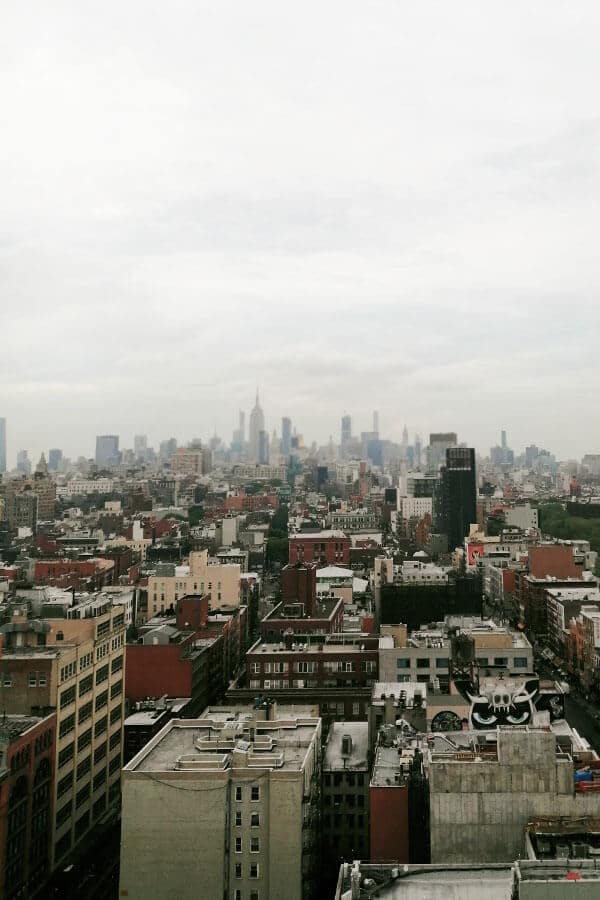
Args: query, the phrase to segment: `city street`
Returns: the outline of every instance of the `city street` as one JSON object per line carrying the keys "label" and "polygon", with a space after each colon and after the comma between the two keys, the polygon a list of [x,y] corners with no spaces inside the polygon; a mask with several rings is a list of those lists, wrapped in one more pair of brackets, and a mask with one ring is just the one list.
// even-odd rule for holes
{"label": "city street", "polygon": [[595,715],[600,715],[600,709],[597,705],[585,700],[582,694],[572,693],[567,697],[566,704],[566,717],[568,722],[573,727],[584,737],[588,740],[594,749],[600,754],[600,720],[593,719]]}

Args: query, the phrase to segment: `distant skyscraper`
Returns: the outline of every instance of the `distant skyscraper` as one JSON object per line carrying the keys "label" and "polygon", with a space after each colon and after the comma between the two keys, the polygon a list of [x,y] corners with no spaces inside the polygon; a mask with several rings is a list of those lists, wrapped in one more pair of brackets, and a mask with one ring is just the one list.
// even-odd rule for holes
{"label": "distant skyscraper", "polygon": [[464,539],[469,533],[470,525],[476,523],[477,485],[476,476],[475,453],[474,448],[451,447],[446,449],[446,465],[441,469],[439,486],[436,490],[436,520],[440,531],[448,536],[448,547],[450,551],[463,544]]}
{"label": "distant skyscraper", "polygon": [[170,459],[174,455],[177,448],[177,441],[174,437],[160,442],[159,447],[159,458],[164,461]]}
{"label": "distant skyscraper", "polygon": [[58,471],[61,465],[63,456],[62,450],[58,448],[53,448],[49,450],[48,457],[48,469],[51,471]]}
{"label": "distant skyscraper", "polygon": [[264,429],[259,431],[258,438],[258,453],[257,460],[260,465],[267,465],[269,462],[269,437],[267,432]]}
{"label": "distant skyscraper", "polygon": [[402,434],[402,445],[403,447],[407,447],[409,442],[409,438],[408,429],[405,423]]}
{"label": "distant skyscraper", "polygon": [[32,468],[31,462],[29,458],[27,450],[24,449],[17,452],[17,471],[23,474],[27,475],[31,474]]}
{"label": "distant skyscraper", "polygon": [[414,462],[416,467],[420,468],[422,464],[422,443],[420,435],[416,433],[415,437],[414,448]]}
{"label": "distant skyscraper", "polygon": [[[251,462],[259,462],[260,458],[260,432],[265,431],[265,425],[264,414],[259,401],[259,393],[257,388],[255,405],[251,412],[249,426],[249,454]],[[267,445],[268,443],[268,434],[267,436]]]}
{"label": "distant skyscraper", "polygon": [[503,449],[507,449],[507,440],[506,431],[502,429],[501,434],[501,445]]}
{"label": "distant skyscraper", "polygon": [[145,460],[147,455],[147,451],[148,447],[147,442],[147,435],[142,434],[134,435],[134,455],[137,460]]}
{"label": "distant skyscraper", "polygon": [[352,423],[350,415],[344,415],[341,420],[341,446],[343,447],[352,440]]}
{"label": "distant skyscraper", "polygon": [[430,436],[428,452],[428,470],[434,473],[439,471],[440,466],[444,464],[446,456],[446,450],[450,447],[455,447],[457,444],[457,433],[431,433]]}
{"label": "distant skyscraper", "polygon": [[373,431],[377,436],[378,438],[379,434],[379,414],[377,410],[373,411]]}
{"label": "distant skyscraper", "polygon": [[245,412],[241,410],[239,412],[239,427],[240,439],[242,446],[245,441]]}
{"label": "distant skyscraper", "polygon": [[116,465],[120,462],[119,445],[119,436],[115,435],[102,435],[96,437],[96,446],[95,461],[98,466],[107,466]]}
{"label": "distant skyscraper", "polygon": [[6,418],[0,418],[0,473],[6,472],[7,466],[6,434]]}
{"label": "distant skyscraper", "polygon": [[284,457],[289,457],[291,450],[292,424],[290,417],[282,417],[282,424],[281,452]]}

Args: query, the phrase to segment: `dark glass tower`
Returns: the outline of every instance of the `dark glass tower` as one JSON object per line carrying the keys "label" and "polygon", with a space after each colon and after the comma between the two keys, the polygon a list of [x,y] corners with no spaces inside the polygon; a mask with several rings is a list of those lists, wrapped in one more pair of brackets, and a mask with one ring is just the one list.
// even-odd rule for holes
{"label": "dark glass tower", "polygon": [[441,469],[439,487],[436,491],[436,514],[439,530],[448,536],[448,549],[451,551],[462,544],[464,539],[469,533],[470,525],[477,522],[476,502],[477,492],[475,453],[474,448],[450,447],[446,449],[446,465]]}

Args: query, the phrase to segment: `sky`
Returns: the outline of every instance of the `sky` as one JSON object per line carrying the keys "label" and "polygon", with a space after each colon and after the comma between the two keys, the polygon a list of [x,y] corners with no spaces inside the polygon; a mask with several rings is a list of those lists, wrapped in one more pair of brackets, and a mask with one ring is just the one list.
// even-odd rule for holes
{"label": "sky", "polygon": [[7,418],[10,463],[18,448],[62,447],[69,456],[93,455],[96,434],[118,433],[125,448],[140,431],[154,444],[172,435],[183,441],[217,432],[228,443],[240,408],[249,413],[258,384],[269,431],[287,414],[307,440],[339,439],[340,415],[351,413],[355,432],[370,428],[372,410],[378,408],[384,437],[449,430],[482,451],[497,443],[502,426],[516,451],[535,441],[565,459],[600,450],[600,418],[597,413],[600,258],[597,248],[600,219],[600,6],[597,2],[442,0],[306,0],[301,5],[262,0],[85,2],[4,0],[0,10],[0,415]]}

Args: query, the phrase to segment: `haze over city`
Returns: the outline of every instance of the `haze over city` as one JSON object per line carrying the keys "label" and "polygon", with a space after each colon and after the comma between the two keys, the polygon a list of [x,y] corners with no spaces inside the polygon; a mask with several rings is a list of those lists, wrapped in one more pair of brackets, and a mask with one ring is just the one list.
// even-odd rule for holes
{"label": "haze over city", "polygon": [[[22,447],[38,452],[57,443],[71,455],[93,455],[95,434],[149,432],[154,442],[173,433],[180,441],[217,432],[228,441],[239,407],[249,411],[256,384],[260,385],[269,429],[289,414],[308,440],[327,441],[345,410],[366,428],[372,407],[379,408],[384,435],[398,440],[405,422],[413,433],[456,428],[464,439],[485,452],[505,425],[516,448],[535,441],[565,459],[598,449],[600,426],[592,415],[599,372],[596,338],[600,324],[596,239],[599,222],[598,4],[508,3],[494,7],[473,3],[306,3],[295,15],[279,3],[109,3],[93,10],[69,1],[30,8],[14,1],[3,5],[0,34],[1,94],[6,123],[0,148],[3,182],[0,228],[1,414],[8,418],[9,457]],[[549,412],[561,409],[568,426]]]}

